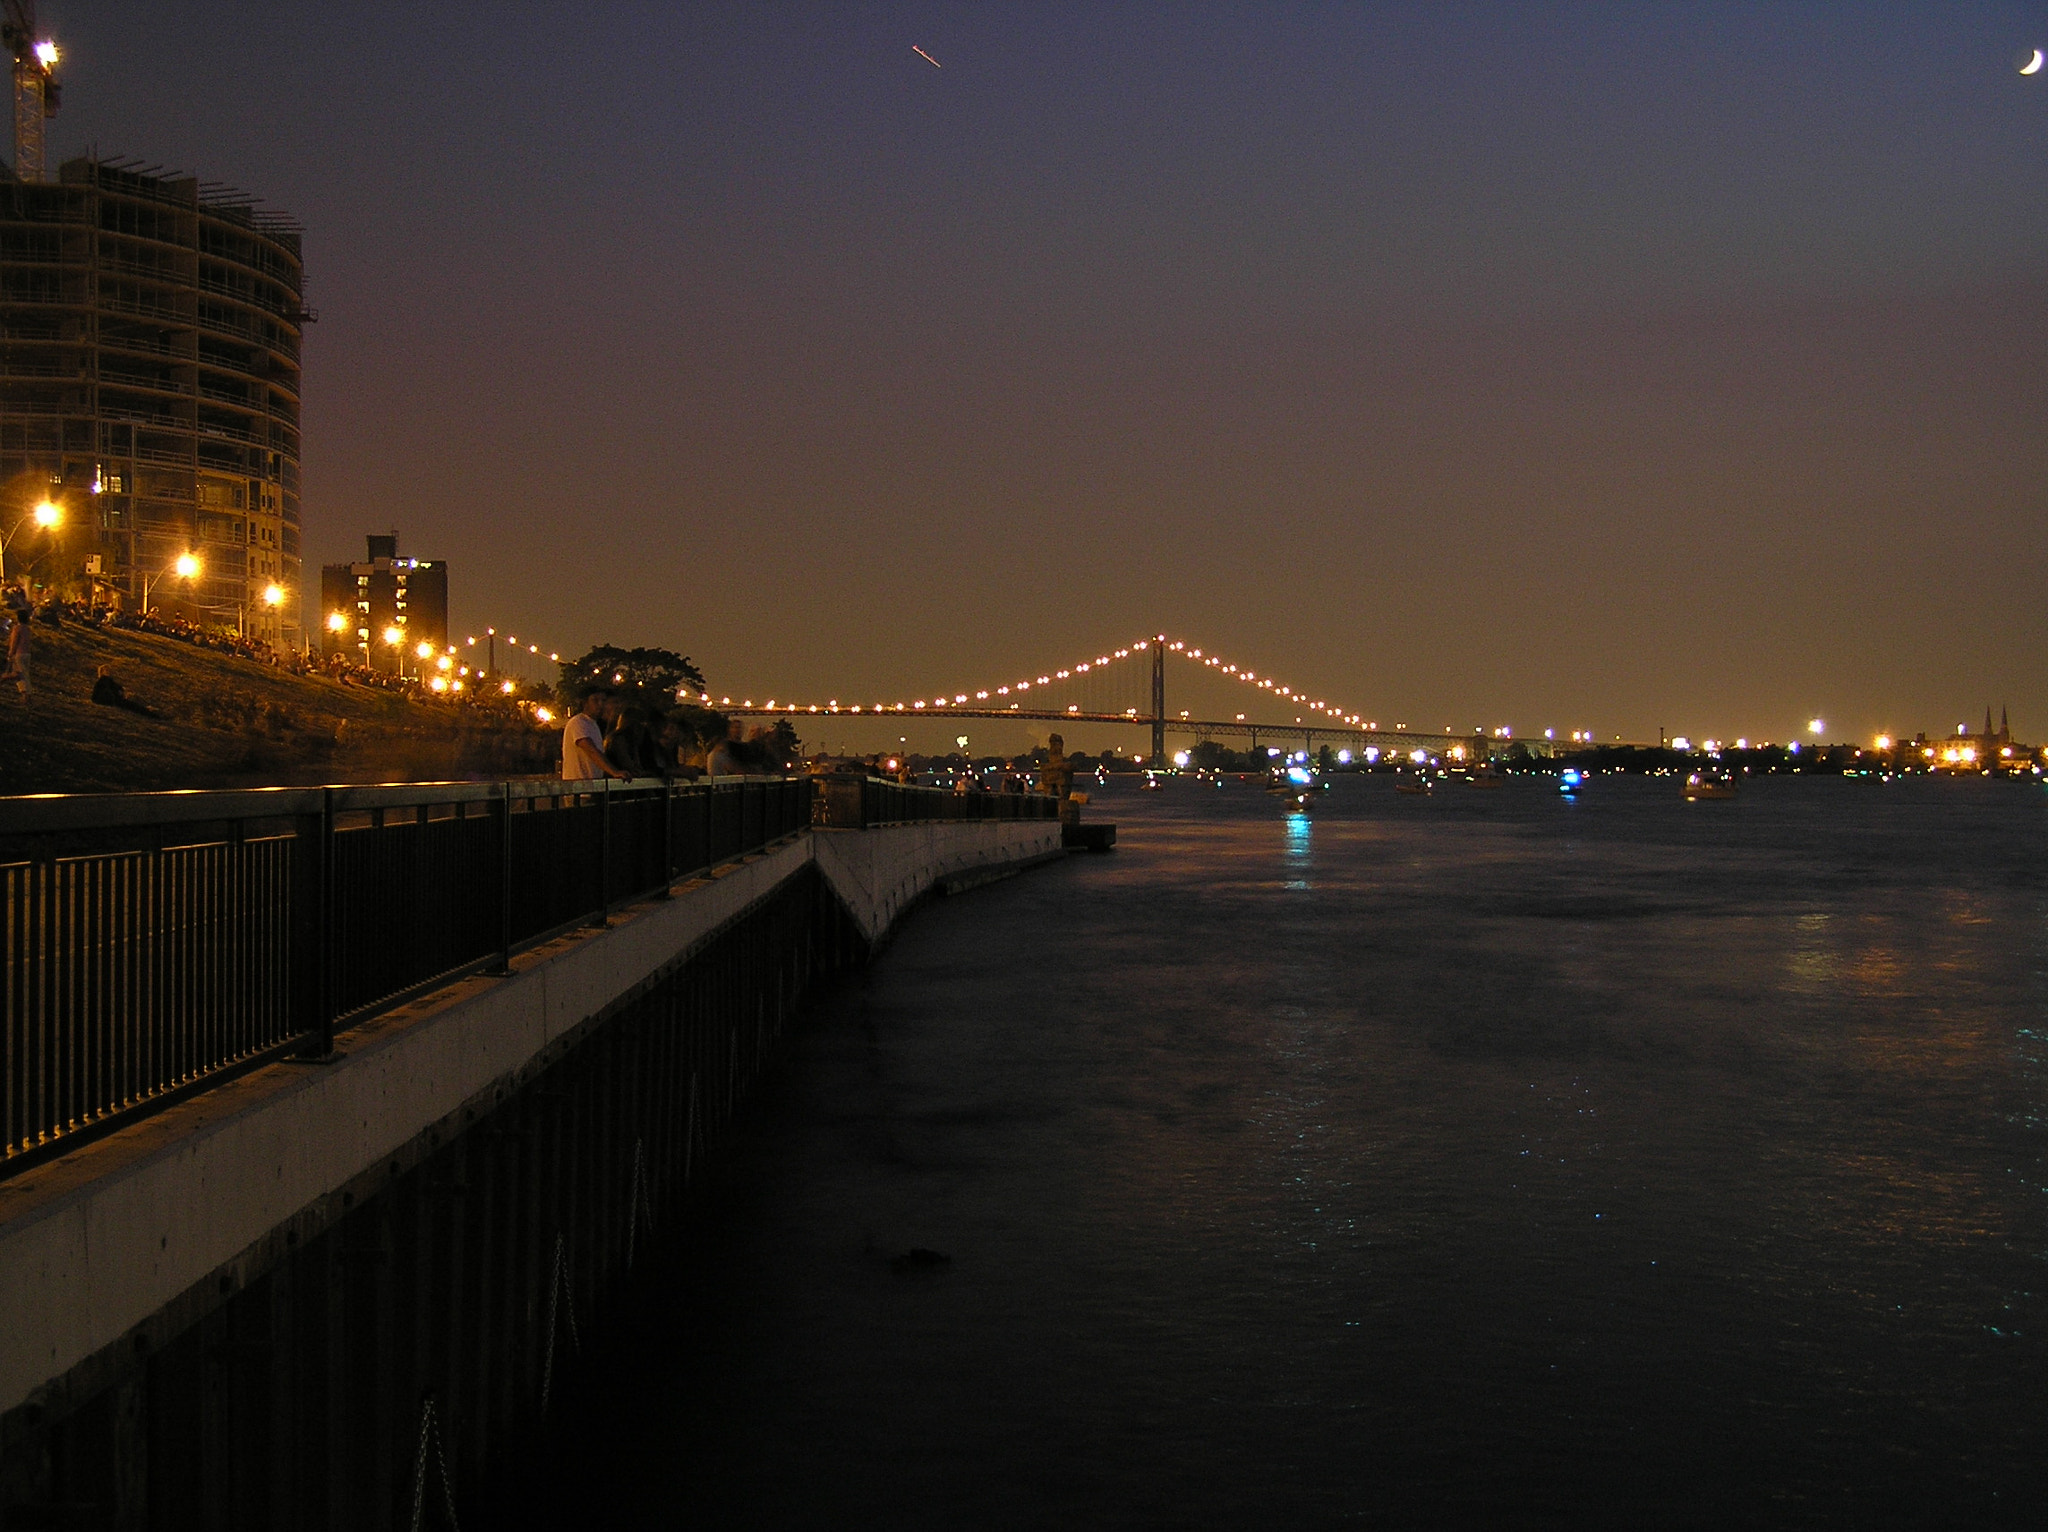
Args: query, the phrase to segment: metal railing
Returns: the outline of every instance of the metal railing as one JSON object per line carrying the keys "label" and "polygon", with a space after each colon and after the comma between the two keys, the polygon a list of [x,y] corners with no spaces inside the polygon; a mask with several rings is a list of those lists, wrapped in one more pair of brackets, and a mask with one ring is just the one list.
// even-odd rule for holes
{"label": "metal railing", "polygon": [[696,783],[535,781],[0,799],[0,1175],[272,1058],[331,1053],[336,1031],[463,973],[505,970],[515,950],[667,889],[675,879],[763,847],[812,822],[810,779],[773,777]]}
{"label": "metal railing", "polygon": [[528,781],[0,798],[0,1176],[49,1156],[273,1058],[332,1054],[335,1033],[434,987],[470,973],[507,971],[516,951],[581,924],[602,924],[618,905],[665,894],[676,880],[764,847],[811,823],[851,829],[936,820],[1056,819],[1053,799],[1012,793],[957,793],[842,776],[701,781]]}

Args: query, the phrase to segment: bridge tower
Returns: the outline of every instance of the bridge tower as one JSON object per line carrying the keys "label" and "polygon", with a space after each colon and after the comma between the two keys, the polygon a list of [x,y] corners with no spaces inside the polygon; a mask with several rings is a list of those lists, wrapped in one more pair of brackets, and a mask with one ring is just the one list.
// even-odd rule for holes
{"label": "bridge tower", "polygon": [[1151,753],[1147,766],[1158,770],[1165,755],[1165,636],[1161,634],[1154,639],[1152,659],[1151,694],[1152,710]]}

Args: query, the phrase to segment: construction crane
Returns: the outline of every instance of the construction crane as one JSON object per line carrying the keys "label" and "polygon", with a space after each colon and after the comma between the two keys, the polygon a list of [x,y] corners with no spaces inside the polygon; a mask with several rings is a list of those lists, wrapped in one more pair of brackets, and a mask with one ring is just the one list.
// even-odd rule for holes
{"label": "construction crane", "polygon": [[0,21],[0,41],[12,55],[14,93],[14,171],[22,182],[40,182],[45,179],[45,120],[59,109],[60,87],[53,74],[61,54],[53,41],[37,34],[34,0],[4,0],[4,21]]}

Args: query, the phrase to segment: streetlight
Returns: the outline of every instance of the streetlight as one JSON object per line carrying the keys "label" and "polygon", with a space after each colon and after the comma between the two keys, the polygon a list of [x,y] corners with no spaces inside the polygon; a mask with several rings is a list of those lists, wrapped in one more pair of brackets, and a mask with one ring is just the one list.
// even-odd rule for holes
{"label": "streetlight", "polygon": [[[284,602],[287,595],[281,586],[273,582],[266,587],[261,596],[261,601],[275,612]],[[246,618],[248,603],[245,599],[237,602],[238,626],[238,635],[246,636]]]}
{"label": "streetlight", "polygon": [[172,575],[189,583],[200,574],[202,567],[199,559],[189,551],[177,556],[170,565],[153,576],[145,578],[142,599],[142,608],[145,613],[150,609],[149,601],[150,593],[163,578]]}
{"label": "streetlight", "polygon": [[389,626],[382,632],[383,641],[394,650],[396,672],[399,677],[403,678],[403,663],[404,657],[403,642],[405,636],[403,630],[395,626]]}
{"label": "streetlight", "polygon": [[64,512],[58,505],[46,498],[38,503],[18,520],[15,525],[0,542],[0,583],[5,581],[4,549],[25,526],[32,520],[39,529],[46,532],[61,524]]}

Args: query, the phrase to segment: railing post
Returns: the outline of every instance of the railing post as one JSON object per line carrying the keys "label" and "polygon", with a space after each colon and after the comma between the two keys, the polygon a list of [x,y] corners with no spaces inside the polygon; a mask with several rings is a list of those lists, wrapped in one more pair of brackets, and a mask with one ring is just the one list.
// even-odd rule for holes
{"label": "railing post", "polygon": [[674,814],[675,784],[664,777],[662,790],[661,837],[662,848],[661,855],[662,878],[655,897],[661,899],[670,899],[676,873],[674,849]]}
{"label": "railing post", "polygon": [[494,972],[499,975],[509,974],[513,940],[513,843],[511,782],[500,782],[496,807],[499,823],[500,884],[498,892],[499,926],[499,958]]}
{"label": "railing post", "polygon": [[599,885],[597,907],[592,924],[600,927],[609,925],[611,878],[610,777],[598,779],[599,795]]}
{"label": "railing post", "polygon": [[321,953],[319,1007],[319,1056],[331,1057],[334,1050],[333,1024],[336,1008],[336,982],[333,928],[336,911],[337,877],[335,851],[335,824],[334,789],[325,787],[322,798],[320,846],[321,888],[319,923]]}
{"label": "railing post", "polygon": [[294,956],[305,965],[297,987],[301,1010],[297,1028],[305,1040],[305,1056],[323,1058],[333,1054],[334,979],[333,924],[335,907],[334,828],[333,788],[322,788],[319,812],[302,817],[296,830],[304,857],[296,882],[300,900],[301,936]]}

